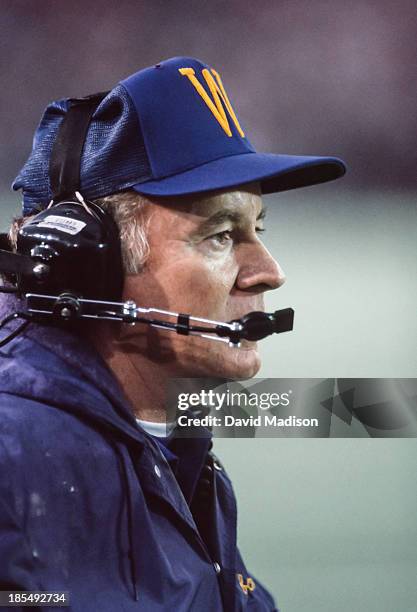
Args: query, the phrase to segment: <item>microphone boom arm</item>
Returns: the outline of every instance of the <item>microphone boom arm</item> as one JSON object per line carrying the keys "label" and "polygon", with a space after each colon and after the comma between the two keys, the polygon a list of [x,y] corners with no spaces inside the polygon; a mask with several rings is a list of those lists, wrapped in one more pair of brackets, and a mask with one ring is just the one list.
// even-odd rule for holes
{"label": "microphone boom arm", "polygon": [[90,319],[99,319],[120,321],[131,324],[141,323],[183,335],[197,335],[212,340],[221,341],[238,348],[242,339],[254,341],[259,340],[269,335],[292,330],[294,311],[290,308],[279,310],[274,313],[256,312],[249,313],[240,319],[227,322],[223,322],[155,308],[138,307],[134,301],[116,302],[86,299],[64,293],[58,296],[33,293],[26,293],[26,297],[29,315],[54,316],[61,320]]}

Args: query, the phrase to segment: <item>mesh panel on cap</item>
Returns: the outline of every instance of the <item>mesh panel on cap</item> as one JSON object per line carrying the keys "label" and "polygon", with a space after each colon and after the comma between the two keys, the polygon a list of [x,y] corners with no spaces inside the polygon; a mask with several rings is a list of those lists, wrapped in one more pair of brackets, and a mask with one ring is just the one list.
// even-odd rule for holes
{"label": "mesh panel on cap", "polygon": [[[123,86],[118,85],[103,100],[96,111],[90,124],[83,152],[81,166],[81,181],[80,190],[87,199],[95,199],[127,188],[133,185],[152,178],[151,171],[138,118],[133,103]],[[51,103],[46,110],[35,136],[31,155],[13,184],[13,189],[23,189],[24,202],[23,214],[28,215],[42,210],[52,197],[49,178],[49,161],[52,148],[59,126],[68,107],[68,99]]]}

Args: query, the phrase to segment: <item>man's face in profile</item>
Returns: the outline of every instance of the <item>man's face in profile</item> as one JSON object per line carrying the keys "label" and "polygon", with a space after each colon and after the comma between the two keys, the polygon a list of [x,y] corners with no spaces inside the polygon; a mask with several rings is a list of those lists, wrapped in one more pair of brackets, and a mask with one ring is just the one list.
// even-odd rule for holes
{"label": "man's face in profile", "polygon": [[[258,183],[228,191],[160,200],[151,204],[148,234],[150,256],[143,271],[137,275],[128,276],[125,282],[124,299],[134,299],[139,306],[153,307],[221,321],[230,321],[252,311],[264,309],[263,292],[277,288],[285,281],[284,273],[260,241],[260,234],[264,226],[262,201]],[[207,376],[242,379],[254,376],[260,368],[260,357],[255,342],[243,341],[240,349],[231,348],[225,343],[192,336],[183,336],[153,328],[131,327],[123,328],[121,339],[130,353],[135,351],[164,366],[167,374],[180,377]]]}

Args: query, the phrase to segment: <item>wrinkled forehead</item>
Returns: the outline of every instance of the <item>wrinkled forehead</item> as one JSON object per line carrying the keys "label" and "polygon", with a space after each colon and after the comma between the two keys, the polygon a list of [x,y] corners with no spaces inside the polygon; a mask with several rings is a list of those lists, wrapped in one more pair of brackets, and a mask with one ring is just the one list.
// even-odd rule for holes
{"label": "wrinkled forehead", "polygon": [[247,216],[256,218],[262,207],[262,200],[259,185],[255,183],[241,188],[217,193],[207,197],[202,197],[194,201],[189,212],[203,217],[209,217],[215,214],[229,211],[237,215]]}

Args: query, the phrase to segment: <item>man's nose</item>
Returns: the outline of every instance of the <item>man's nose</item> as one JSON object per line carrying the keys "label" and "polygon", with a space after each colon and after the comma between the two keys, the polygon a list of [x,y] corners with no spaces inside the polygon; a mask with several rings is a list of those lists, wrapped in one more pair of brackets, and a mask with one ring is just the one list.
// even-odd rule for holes
{"label": "man's nose", "polygon": [[245,246],[249,247],[241,254],[240,268],[236,283],[237,287],[242,290],[256,292],[258,293],[278,288],[283,285],[286,279],[285,273],[277,262],[261,242]]}

